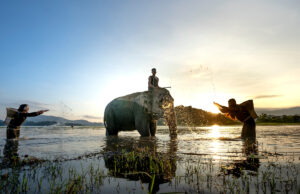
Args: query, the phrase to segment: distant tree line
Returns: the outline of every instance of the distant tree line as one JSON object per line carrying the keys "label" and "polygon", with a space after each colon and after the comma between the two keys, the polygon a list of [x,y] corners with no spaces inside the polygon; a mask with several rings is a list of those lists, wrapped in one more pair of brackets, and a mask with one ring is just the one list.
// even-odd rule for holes
{"label": "distant tree line", "polygon": [[262,113],[264,114],[259,115],[259,117],[257,119],[257,123],[300,123],[300,115],[285,115],[279,116],[269,115]]}

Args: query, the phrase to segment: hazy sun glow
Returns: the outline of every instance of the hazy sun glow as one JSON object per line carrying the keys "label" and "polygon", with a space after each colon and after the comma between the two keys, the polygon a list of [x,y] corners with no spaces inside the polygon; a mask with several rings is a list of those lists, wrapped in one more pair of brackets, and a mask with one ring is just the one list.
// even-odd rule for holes
{"label": "hazy sun glow", "polygon": [[209,104],[205,107],[204,108],[206,111],[214,113],[220,113],[219,109],[214,105],[213,104],[212,102],[211,104]]}
{"label": "hazy sun glow", "polygon": [[[228,99],[232,98],[230,97],[232,96],[228,94],[223,92],[219,92],[219,93],[215,95],[208,93],[203,92],[199,92],[198,96],[197,94],[194,100],[192,97],[192,100],[196,102],[193,103],[193,107],[202,109],[209,112],[216,113],[220,113],[219,109],[212,103],[215,102],[216,102],[222,105],[227,105]],[[195,99],[199,99],[200,100],[195,100]]]}

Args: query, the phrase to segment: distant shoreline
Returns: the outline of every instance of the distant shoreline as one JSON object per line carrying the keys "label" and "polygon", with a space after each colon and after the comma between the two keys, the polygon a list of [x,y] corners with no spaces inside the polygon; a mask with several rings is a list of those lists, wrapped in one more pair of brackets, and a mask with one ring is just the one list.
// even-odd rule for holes
{"label": "distant shoreline", "polygon": [[269,125],[270,126],[285,125],[300,125],[300,123],[255,123],[259,126],[265,126]]}
{"label": "distant shoreline", "polygon": [[[257,126],[294,126],[299,125],[300,127],[300,123],[256,123]],[[33,125],[35,126],[21,126],[25,128],[32,127],[58,127],[71,128],[71,126],[64,125],[58,126],[59,125],[53,126],[49,125],[39,126]],[[73,127],[80,128],[88,127],[101,128],[105,128],[105,126],[85,126],[81,125],[83,126],[75,126]],[[221,125],[215,124],[215,125],[222,126],[242,126],[242,123],[239,123],[235,124],[230,124],[226,125],[226,124]],[[178,127],[209,127],[214,125],[208,125],[194,126],[184,126],[178,125]],[[165,125],[158,125],[160,127],[164,127],[162,126],[168,127]],[[6,128],[6,126],[0,126],[0,128]]]}

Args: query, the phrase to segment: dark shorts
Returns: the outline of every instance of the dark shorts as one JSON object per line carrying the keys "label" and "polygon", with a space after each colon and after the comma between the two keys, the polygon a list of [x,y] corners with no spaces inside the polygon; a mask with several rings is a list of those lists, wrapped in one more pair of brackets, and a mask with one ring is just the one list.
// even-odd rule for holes
{"label": "dark shorts", "polygon": [[250,117],[249,119],[244,122],[241,135],[241,138],[246,139],[255,139],[256,137],[256,125],[254,119]]}
{"label": "dark shorts", "polygon": [[7,139],[11,139],[18,138],[20,135],[20,129],[7,129]]}

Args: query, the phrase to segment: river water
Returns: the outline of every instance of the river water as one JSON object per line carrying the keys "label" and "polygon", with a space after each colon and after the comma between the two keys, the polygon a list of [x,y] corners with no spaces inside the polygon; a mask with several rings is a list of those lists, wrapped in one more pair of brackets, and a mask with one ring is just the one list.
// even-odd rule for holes
{"label": "river water", "polygon": [[[22,127],[20,140],[6,141],[6,128],[0,128],[1,140],[0,138],[1,160],[2,164],[8,153],[12,153],[19,158],[28,158],[28,156],[49,161],[59,161],[63,165],[77,165],[91,162],[98,163],[106,177],[115,178],[112,180],[105,179],[100,190],[109,193],[125,193],[130,192],[134,193],[161,192],[211,192],[230,191],[229,183],[234,185],[235,181],[239,181],[240,188],[252,193],[270,191],[281,191],[300,192],[299,174],[300,170],[300,126],[257,126],[257,135],[256,142],[245,142],[240,139],[241,126],[214,126],[206,127],[179,127],[177,139],[170,139],[168,129],[164,127],[158,127],[156,138],[141,138],[138,132],[121,132],[117,138],[106,138],[105,133],[105,128],[99,127],[63,127],[59,126],[39,127]],[[151,188],[152,179],[148,180],[140,176],[129,176],[128,170],[122,171],[122,168],[131,169],[122,163],[118,164],[115,158],[133,152],[137,153],[146,151],[150,151],[150,155],[154,153],[162,162],[169,165],[171,170],[161,171],[162,175],[157,178],[158,182]],[[271,167],[276,170],[280,168],[280,175],[269,175],[270,182],[265,187],[256,185],[266,178],[265,171]],[[243,185],[243,178],[244,172],[257,181],[249,181],[250,189]],[[292,177],[288,175],[281,175],[281,169],[291,170],[298,173]],[[1,174],[8,173],[8,167],[2,169]],[[213,182],[218,183],[214,186],[210,185],[210,175]],[[222,183],[223,178],[223,186],[220,190],[217,186]],[[275,186],[271,184],[273,179],[277,182]],[[44,190],[50,189],[45,184]],[[38,192],[35,187],[31,192]],[[116,174],[116,168],[121,169]],[[230,182],[224,184],[225,179]],[[142,169],[145,174],[147,169]],[[291,183],[287,181],[295,181]]]}
{"label": "river water", "polygon": [[[81,155],[101,151],[106,145],[105,128],[99,127],[65,127],[52,126],[48,127],[22,127],[20,138],[18,141],[18,152],[19,156],[30,155],[40,158],[48,159],[61,158],[74,158]],[[177,146],[177,153],[207,154],[212,156],[221,160],[233,152],[242,154],[243,146],[243,142],[240,138],[241,126],[212,126],[208,127],[179,127],[178,131]],[[258,151],[262,152],[279,153],[283,154],[288,153],[292,153],[296,155],[300,155],[300,126],[257,126],[257,135]],[[170,140],[168,133],[168,129],[164,127],[158,127],[156,138],[148,141],[155,141],[156,146],[160,151],[164,151],[166,145]],[[119,139],[137,142],[142,139],[137,131],[131,132],[123,132],[119,133]],[[0,148],[3,150],[6,142],[6,128],[0,128],[1,139],[0,142]],[[1,152],[1,156],[3,156],[3,151]]]}

